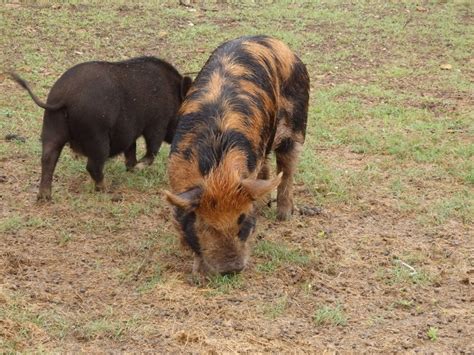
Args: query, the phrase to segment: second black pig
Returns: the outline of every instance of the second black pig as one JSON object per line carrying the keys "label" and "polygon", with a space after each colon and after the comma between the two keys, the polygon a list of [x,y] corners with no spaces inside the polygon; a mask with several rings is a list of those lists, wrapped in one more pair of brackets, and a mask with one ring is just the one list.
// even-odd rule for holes
{"label": "second black pig", "polygon": [[[66,71],[53,86],[45,103],[36,97],[25,80],[13,73],[12,78],[28,91],[34,102],[45,110],[41,137],[42,143],[42,169],[38,200],[50,200],[52,179],[55,167],[64,145],[68,143],[73,151],[87,157],[87,170],[95,182],[96,190],[104,189],[103,172],[104,163],[108,158],[124,152],[127,170],[131,170],[138,163],[142,165],[151,165],[163,141],[171,143],[177,123],[176,114],[192,82],[189,77],[184,77],[169,63],[154,57],[141,57],[119,62],[94,61],[79,64]],[[144,137],[146,144],[146,155],[138,162],[136,158],[136,141],[140,136]]]}

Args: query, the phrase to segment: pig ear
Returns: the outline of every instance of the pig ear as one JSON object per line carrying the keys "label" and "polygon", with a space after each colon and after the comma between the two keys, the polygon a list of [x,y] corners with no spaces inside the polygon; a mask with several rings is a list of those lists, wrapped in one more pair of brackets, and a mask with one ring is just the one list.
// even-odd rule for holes
{"label": "pig ear", "polygon": [[193,80],[188,76],[186,76],[182,78],[180,90],[181,98],[183,101],[185,97],[193,82]]}
{"label": "pig ear", "polygon": [[184,209],[195,209],[199,204],[202,192],[202,189],[199,187],[197,187],[179,194],[174,194],[168,191],[164,191],[168,202],[177,207]]}
{"label": "pig ear", "polygon": [[280,184],[283,173],[284,172],[280,172],[277,177],[269,180],[255,179],[246,179],[242,180],[241,184],[251,197],[254,201],[260,199],[273,190]]}

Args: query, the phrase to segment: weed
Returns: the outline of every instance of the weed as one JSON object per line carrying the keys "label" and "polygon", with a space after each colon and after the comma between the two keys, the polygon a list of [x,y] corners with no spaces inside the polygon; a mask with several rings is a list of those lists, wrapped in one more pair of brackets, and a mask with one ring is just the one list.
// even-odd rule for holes
{"label": "weed", "polygon": [[15,233],[24,228],[32,228],[32,229],[45,227],[49,225],[49,223],[41,218],[36,216],[32,217],[28,216],[28,217],[15,214],[7,218],[0,221],[0,233]]}
{"label": "weed", "polygon": [[318,325],[326,325],[345,326],[347,323],[347,319],[342,310],[340,305],[336,306],[337,307],[323,306],[316,310],[313,316],[313,321]]}
{"label": "weed", "polygon": [[138,287],[137,291],[141,293],[145,293],[151,290],[158,284],[163,281],[163,276],[161,268],[158,264],[154,268],[152,276],[148,276],[144,283],[140,286]]}
{"label": "weed", "polygon": [[18,231],[23,226],[24,222],[23,218],[21,216],[17,215],[13,215],[13,216],[7,218],[0,221],[0,232],[3,233],[14,233]]}
{"label": "weed", "polygon": [[396,302],[396,306],[403,309],[409,309],[413,307],[414,305],[414,304],[413,300],[409,300],[401,299]]}
{"label": "weed", "polygon": [[286,296],[283,296],[276,300],[265,306],[264,311],[265,316],[271,319],[274,319],[280,316],[284,313],[288,306],[288,300]]}
{"label": "weed", "polygon": [[66,231],[60,231],[58,239],[58,244],[62,246],[66,245],[69,242],[73,239],[73,237],[71,233]]}
{"label": "weed", "polygon": [[436,341],[438,338],[438,328],[434,327],[430,327],[427,332],[428,339],[432,341]]}
{"label": "weed", "polygon": [[379,278],[389,285],[412,284],[423,285],[427,285],[431,284],[436,281],[435,277],[429,273],[419,268],[415,271],[397,263],[392,268],[388,269],[388,271],[380,269],[377,273]]}

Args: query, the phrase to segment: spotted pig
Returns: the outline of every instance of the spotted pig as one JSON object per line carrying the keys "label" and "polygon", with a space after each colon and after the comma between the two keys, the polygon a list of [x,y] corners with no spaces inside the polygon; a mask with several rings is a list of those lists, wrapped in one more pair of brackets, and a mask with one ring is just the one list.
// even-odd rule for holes
{"label": "spotted pig", "polygon": [[[194,272],[227,274],[240,271],[246,266],[249,255],[248,239],[255,228],[255,203],[277,188],[277,215],[280,220],[288,220],[293,210],[293,176],[305,136],[309,95],[309,77],[304,64],[285,44],[274,38],[266,36],[254,36],[235,39],[224,43],[214,51],[198,75],[179,111],[177,130],[171,146],[168,175],[172,192],[166,192],[168,201],[175,207],[175,219],[182,236],[183,244],[191,248],[195,255]],[[270,177],[268,155],[275,151],[278,176]]]}

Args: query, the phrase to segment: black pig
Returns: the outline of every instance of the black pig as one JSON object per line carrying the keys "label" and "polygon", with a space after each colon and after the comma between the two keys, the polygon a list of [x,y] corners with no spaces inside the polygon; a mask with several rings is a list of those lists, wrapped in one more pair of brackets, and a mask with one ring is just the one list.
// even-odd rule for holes
{"label": "black pig", "polygon": [[103,190],[103,167],[106,159],[124,152],[127,170],[131,170],[137,165],[136,152],[136,139],[143,135],[146,143],[146,154],[139,162],[142,166],[152,164],[163,140],[171,144],[177,124],[176,114],[192,82],[191,78],[183,76],[169,63],[154,57],[141,57],[119,62],[94,61],[79,64],[66,71],[53,86],[45,103],[36,97],[26,82],[16,74],[12,73],[13,79],[27,90],[36,104],[45,109],[41,138],[42,142],[42,172],[38,200],[50,200],[52,179],[56,164],[64,145],[68,143],[73,151],[87,157],[87,170],[95,182],[96,190]]}

